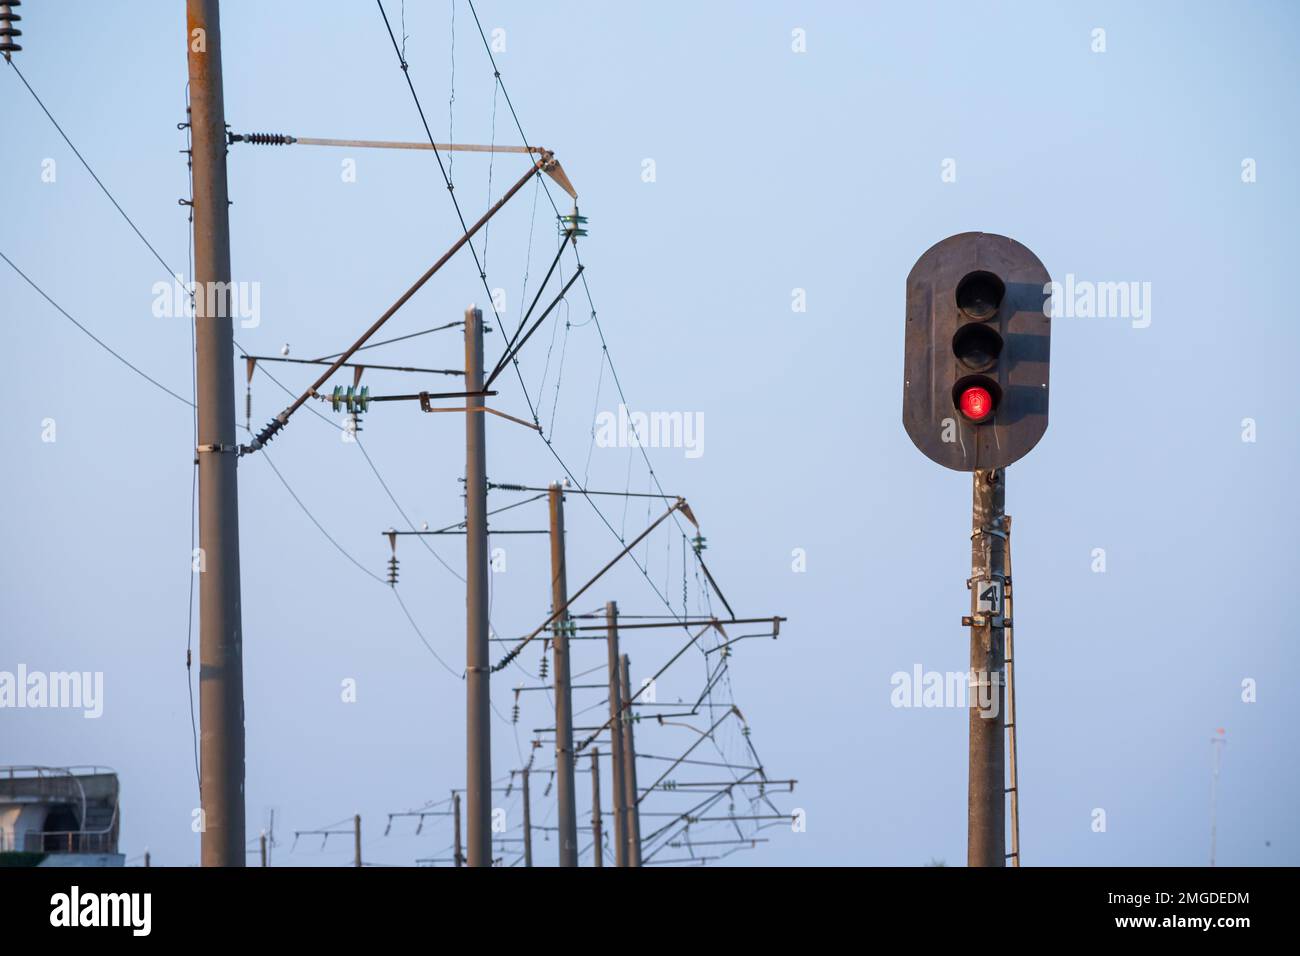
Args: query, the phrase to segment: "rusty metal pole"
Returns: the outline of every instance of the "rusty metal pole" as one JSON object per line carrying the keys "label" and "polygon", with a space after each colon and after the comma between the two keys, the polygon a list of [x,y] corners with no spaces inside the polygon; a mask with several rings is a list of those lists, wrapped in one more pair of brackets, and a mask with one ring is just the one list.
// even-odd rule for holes
{"label": "rusty metal pole", "polygon": [[354,867],[362,867],[361,836],[361,816],[358,814],[354,816]]}
{"label": "rusty metal pole", "polygon": [[461,834],[461,801],[459,793],[453,793],[454,846],[453,851],[455,867],[461,867],[464,861]]}
{"label": "rusty metal pole", "polygon": [[968,866],[1005,867],[1005,747],[1003,721],[1005,656],[1004,595],[1006,549],[1004,468],[974,471],[971,549],[971,584],[969,715],[968,839]]}
{"label": "rusty metal pole", "polygon": [[523,825],[523,839],[525,867],[532,867],[532,838],[531,815],[530,782],[529,770],[526,766],[522,772]]}
{"label": "rusty metal pole", "polygon": [[615,845],[615,867],[625,867],[627,847],[626,827],[627,813],[625,800],[626,796],[624,783],[621,681],[619,667],[618,608],[615,601],[606,604],[608,669],[609,727],[611,754],[612,799],[614,820],[613,841]]}
{"label": "rusty metal pole", "polygon": [[187,0],[187,55],[191,102],[195,316],[199,538],[200,674],[200,789],[202,809],[201,863],[205,866],[246,866],[244,787],[245,763],[242,644],[237,493],[234,371],[231,357],[233,349],[231,271],[219,8],[217,0]]}
{"label": "rusty metal pole", "polygon": [[[572,696],[570,676],[569,633],[572,621],[566,611],[552,625],[552,638],[554,673],[557,798],[557,820],[560,867],[574,867],[578,866],[577,825],[572,718]],[[564,531],[563,488],[557,483],[552,483],[548,490],[550,522],[552,613],[568,604]]]}
{"label": "rusty metal pole", "polygon": [[601,802],[600,795],[599,750],[593,747],[591,755],[592,803],[593,865],[597,868],[603,868]]}
{"label": "rusty metal pole", "polygon": [[620,685],[623,711],[622,722],[627,853],[626,866],[641,867],[641,841],[639,821],[639,809],[630,685],[630,661],[627,655],[622,655],[620,663]]}
{"label": "rusty metal pole", "polygon": [[[480,396],[467,397],[465,410],[467,447],[466,473],[467,703],[468,864],[472,867],[491,867],[491,790],[488,586],[487,495],[484,398]],[[483,334],[482,311],[472,306],[465,311],[465,391],[481,392],[483,379]]]}

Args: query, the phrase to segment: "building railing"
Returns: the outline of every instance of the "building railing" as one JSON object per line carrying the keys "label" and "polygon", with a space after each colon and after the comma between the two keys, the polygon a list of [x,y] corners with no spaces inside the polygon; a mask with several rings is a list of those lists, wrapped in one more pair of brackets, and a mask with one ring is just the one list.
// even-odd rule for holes
{"label": "building railing", "polygon": [[65,831],[42,831],[23,833],[21,851],[33,853],[105,853],[114,851],[111,831],[95,832]]}

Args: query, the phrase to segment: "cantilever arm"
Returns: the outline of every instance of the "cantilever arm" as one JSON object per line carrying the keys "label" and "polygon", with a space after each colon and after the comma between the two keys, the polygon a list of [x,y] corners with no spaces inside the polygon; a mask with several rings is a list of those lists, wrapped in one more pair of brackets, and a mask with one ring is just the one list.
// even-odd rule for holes
{"label": "cantilever arm", "polygon": [[573,198],[577,198],[575,189],[558,161],[554,160],[552,151],[536,146],[489,145],[461,143],[441,143],[300,137],[284,134],[249,133],[244,134],[228,134],[229,143],[246,143],[258,145],[306,145],[335,147],[448,151],[491,153],[516,153],[539,155],[545,162],[541,169]]}
{"label": "cantilever arm", "polygon": [[544,168],[546,161],[544,157],[537,160],[523,176],[476,222],[464,232],[440,258],[367,329],[356,342],[338,356],[324,373],[288,407],[267,424],[250,444],[241,448],[241,454],[257,451],[273,438],[287,423],[290,416],[299,408],[358,350],[435,274],[540,170]]}

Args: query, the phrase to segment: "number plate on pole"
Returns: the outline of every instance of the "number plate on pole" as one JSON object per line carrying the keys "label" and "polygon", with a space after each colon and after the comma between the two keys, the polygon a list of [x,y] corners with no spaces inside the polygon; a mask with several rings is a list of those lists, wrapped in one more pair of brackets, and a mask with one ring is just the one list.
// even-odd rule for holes
{"label": "number plate on pole", "polygon": [[1000,615],[1003,611],[1003,585],[1001,581],[995,580],[981,580],[975,582],[976,594],[976,612]]}

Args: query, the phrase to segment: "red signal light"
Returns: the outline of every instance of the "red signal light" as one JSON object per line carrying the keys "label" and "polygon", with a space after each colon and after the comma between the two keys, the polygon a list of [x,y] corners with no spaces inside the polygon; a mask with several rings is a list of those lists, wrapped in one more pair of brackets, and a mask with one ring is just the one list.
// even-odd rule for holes
{"label": "red signal light", "polygon": [[981,421],[990,415],[993,410],[993,399],[988,390],[980,386],[972,386],[965,389],[961,394],[959,400],[959,409],[967,418],[977,422]]}
{"label": "red signal light", "polygon": [[1002,389],[994,379],[984,375],[971,375],[958,379],[953,385],[951,394],[954,407],[959,410],[965,420],[974,425],[980,425],[991,421],[1002,400]]}

